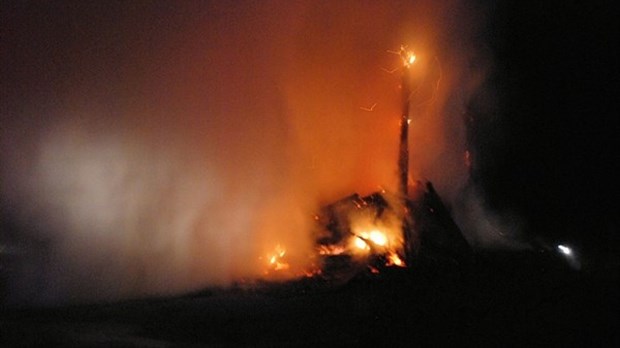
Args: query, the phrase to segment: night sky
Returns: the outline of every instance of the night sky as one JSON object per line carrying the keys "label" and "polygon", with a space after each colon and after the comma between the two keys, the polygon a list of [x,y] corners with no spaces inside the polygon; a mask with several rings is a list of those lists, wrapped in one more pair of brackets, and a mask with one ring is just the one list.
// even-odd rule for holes
{"label": "night sky", "polygon": [[[474,122],[470,124],[468,137],[476,148],[479,158],[474,178],[483,185],[492,206],[503,209],[515,209],[527,216],[532,235],[541,235],[553,240],[568,240],[587,245],[595,254],[602,249],[617,250],[618,244],[617,191],[617,105],[616,90],[618,79],[618,31],[611,8],[600,2],[585,5],[575,2],[524,5],[502,2],[495,7],[485,36],[494,57],[495,71],[487,83],[497,101],[496,109],[485,108],[485,95],[471,101],[470,108]],[[489,132],[502,135],[488,137]]]}
{"label": "night sky", "polygon": [[[398,76],[384,72],[399,65],[398,58],[387,52],[407,43],[419,57],[415,79],[420,85],[412,113],[410,166],[413,180],[432,180],[471,243],[478,248],[515,247],[569,243],[592,259],[618,251],[616,134],[618,61],[617,14],[606,3],[555,2],[533,5],[507,1],[447,2],[438,5],[431,1],[237,2],[70,2],[3,1],[0,26],[1,244],[4,290],[9,301],[57,302],[130,297],[180,292],[208,285],[222,285],[261,273],[259,257],[279,242],[294,250],[291,262],[303,268],[310,247],[311,212],[322,204],[354,192],[366,193],[395,187],[399,99]],[[466,149],[472,154],[471,169],[462,160]]]}

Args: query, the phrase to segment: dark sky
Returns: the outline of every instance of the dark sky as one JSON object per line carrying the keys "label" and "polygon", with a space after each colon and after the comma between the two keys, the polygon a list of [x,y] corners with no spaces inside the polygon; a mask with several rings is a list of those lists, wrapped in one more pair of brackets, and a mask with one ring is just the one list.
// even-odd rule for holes
{"label": "dark sky", "polygon": [[[510,2],[500,2],[493,10],[486,37],[493,55],[495,70],[487,85],[498,102],[497,109],[485,109],[487,95],[471,102],[471,111],[478,123],[471,125],[469,137],[476,146],[479,157],[476,179],[483,184],[493,207],[516,209],[528,217],[533,232],[558,240],[567,239],[586,244],[594,249],[618,242],[617,195],[618,190],[617,169],[617,87],[619,70],[617,12],[605,3],[551,2],[524,5]],[[485,121],[484,114],[498,114],[498,118],[492,117]],[[487,135],[500,132],[501,136],[495,137]]]}
{"label": "dark sky", "polygon": [[[480,247],[497,247],[498,233],[527,240],[568,241],[592,251],[618,246],[616,213],[616,90],[618,71],[617,17],[607,4],[568,2],[525,5],[518,2],[407,1],[275,2],[122,2],[48,2],[4,1],[1,8],[0,74],[2,262],[12,262],[8,293],[35,302],[74,301],[176,292],[262,274],[261,258],[280,243],[291,249],[291,263],[304,267],[310,247],[311,212],[321,204],[354,192],[369,193],[381,187],[394,188],[399,108],[398,76],[384,72],[400,64],[388,51],[406,42],[419,56],[413,73],[420,85],[411,116],[411,179],[432,180],[472,242]],[[466,149],[472,153],[471,177],[462,157]],[[362,110],[376,104],[372,112]]]}

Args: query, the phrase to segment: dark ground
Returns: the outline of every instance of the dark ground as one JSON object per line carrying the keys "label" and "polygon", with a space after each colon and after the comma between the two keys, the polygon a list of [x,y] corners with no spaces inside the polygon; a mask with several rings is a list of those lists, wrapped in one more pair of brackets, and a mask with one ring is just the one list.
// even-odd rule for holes
{"label": "dark ground", "polygon": [[577,271],[570,268],[562,258],[552,253],[527,251],[478,254],[474,265],[468,271],[428,260],[408,269],[389,269],[377,276],[361,275],[342,286],[331,286],[316,279],[277,285],[263,284],[250,289],[211,290],[185,297],[47,309],[3,309],[0,321],[0,346],[112,346],[149,347],[172,346],[332,346],[370,345],[391,346],[483,345],[488,346],[620,346],[620,327],[619,274],[617,266]]}

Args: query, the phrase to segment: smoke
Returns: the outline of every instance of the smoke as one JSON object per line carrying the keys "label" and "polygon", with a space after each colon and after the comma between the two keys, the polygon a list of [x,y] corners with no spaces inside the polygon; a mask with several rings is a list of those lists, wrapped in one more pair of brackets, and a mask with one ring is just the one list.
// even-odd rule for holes
{"label": "smoke", "polygon": [[411,149],[412,179],[430,179],[449,202],[455,202],[467,184],[468,170],[462,158],[466,143],[462,114],[470,95],[479,87],[487,67],[474,44],[481,12],[457,1],[440,4],[401,2],[238,2],[233,5],[216,2],[174,4],[154,2],[147,6],[121,3],[102,6],[79,4],[18,5],[3,13],[2,70],[2,240],[8,272],[7,293],[9,303],[52,303],[94,301],[180,292],[262,276],[265,268],[264,257],[278,245],[284,246],[293,269],[304,269],[312,246],[311,226],[313,213],[322,204],[354,192],[365,194],[381,188],[395,190],[399,106],[399,75],[385,72],[399,65],[398,57],[385,52],[407,42],[419,57],[414,76],[420,87],[412,110]]}

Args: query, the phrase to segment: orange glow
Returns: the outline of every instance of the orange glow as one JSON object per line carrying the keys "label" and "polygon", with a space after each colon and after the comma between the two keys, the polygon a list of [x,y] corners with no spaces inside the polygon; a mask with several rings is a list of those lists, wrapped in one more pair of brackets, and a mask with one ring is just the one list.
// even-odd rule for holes
{"label": "orange glow", "polygon": [[[353,236],[349,241],[349,245],[348,252],[361,259],[369,258],[373,260],[381,260],[374,257],[383,257],[385,261],[384,266],[391,267],[406,267],[405,263],[398,254],[402,252],[403,243],[401,227],[399,218],[396,216],[383,215],[380,220],[365,214],[351,216],[351,225]],[[374,266],[369,265],[371,273],[379,273],[381,267],[373,269]]]}
{"label": "orange glow", "polygon": [[400,54],[403,61],[404,66],[407,67],[411,66],[416,60],[416,55],[411,51],[406,49],[406,46],[402,45],[400,49]]}
{"label": "orange glow", "polygon": [[282,270],[286,270],[290,268],[290,265],[286,263],[283,263],[277,262],[276,261],[274,270],[278,271]]}
{"label": "orange glow", "polygon": [[387,238],[384,233],[378,230],[374,230],[369,233],[369,239],[375,244],[379,246],[385,246],[387,243]]}
{"label": "orange glow", "polygon": [[415,62],[416,58],[416,56],[411,52],[408,53],[407,64],[409,65],[413,64]]}
{"label": "orange glow", "polygon": [[359,237],[355,237],[353,240],[353,244],[355,247],[356,248],[360,250],[367,251],[370,249],[369,245],[363,239]]}
{"label": "orange glow", "polygon": [[403,267],[407,266],[405,264],[399,256],[395,253],[390,253],[387,257],[388,261],[387,262],[387,266],[392,266]]}
{"label": "orange glow", "polygon": [[318,249],[319,256],[320,255],[338,255],[343,254],[346,250],[346,248],[342,246],[338,245],[321,245]]}
{"label": "orange glow", "polygon": [[[291,266],[285,261],[283,259],[286,254],[286,249],[279,244],[278,243],[274,249],[274,252],[267,257],[268,261],[268,269],[276,271],[288,270]],[[264,272],[268,273],[269,271]]]}
{"label": "orange glow", "polygon": [[[33,301],[50,298],[70,299],[184,292],[203,286],[225,286],[243,279],[263,278],[264,273],[287,280],[307,269],[320,269],[323,259],[377,258],[384,261],[391,252],[404,257],[402,226],[405,206],[379,214],[375,208],[361,205],[338,226],[338,238],[319,240],[338,244],[321,248],[314,231],[330,222],[328,218],[310,213],[355,191],[362,196],[378,191],[397,192],[399,180],[396,169],[400,122],[410,123],[410,180],[430,178],[442,194],[454,200],[469,177],[462,158],[467,138],[460,114],[470,98],[486,93],[487,64],[493,61],[484,50],[478,52],[477,13],[486,12],[447,2],[432,1],[384,2],[323,2],[302,0],[293,2],[263,2],[214,5],[209,2],[183,2],[174,16],[160,6],[134,6],[106,9],[104,25],[89,25],[93,5],[71,9],[72,24],[80,28],[67,39],[64,16],[50,16],[47,27],[64,30],[43,32],[28,27],[47,11],[19,9],[7,25],[8,58],[17,65],[8,70],[7,89],[12,100],[2,98],[3,108],[17,114],[4,117],[2,145],[12,149],[2,154],[3,172],[1,190],[13,209],[38,222],[54,217],[40,234],[49,239],[49,252],[58,267],[45,267],[45,257],[34,257],[32,266],[55,283],[36,292]],[[412,119],[403,118],[400,82],[409,82]],[[37,45],[20,44],[50,39],[56,48],[45,54],[33,54]],[[52,78],[41,78],[57,60],[68,70]],[[30,266],[16,269],[15,279],[29,287]],[[89,271],[111,255],[114,261],[96,278]],[[439,73],[435,56],[447,63]],[[409,69],[410,81],[401,81],[400,74]],[[151,234],[157,238],[144,243],[143,236]],[[420,104],[433,94],[433,103]],[[61,101],[48,106],[51,96]],[[400,47],[400,42],[411,42],[411,47]],[[457,209],[466,209],[467,205],[451,204]],[[131,20],[135,14],[144,14],[140,20]],[[376,228],[383,236],[369,235]],[[88,237],[94,230],[97,243]],[[22,21],[22,15],[37,15]]]}

